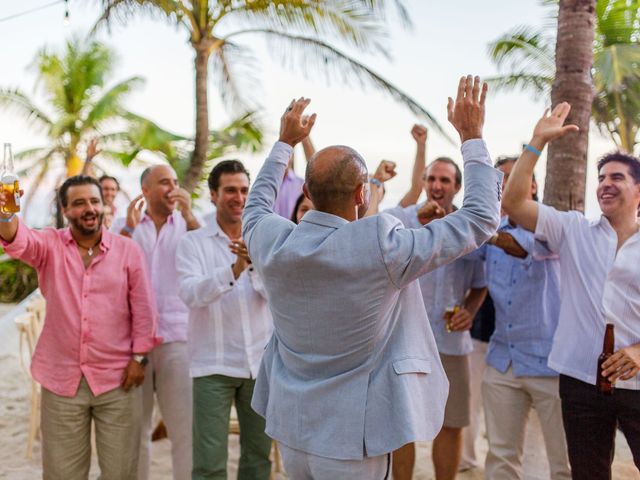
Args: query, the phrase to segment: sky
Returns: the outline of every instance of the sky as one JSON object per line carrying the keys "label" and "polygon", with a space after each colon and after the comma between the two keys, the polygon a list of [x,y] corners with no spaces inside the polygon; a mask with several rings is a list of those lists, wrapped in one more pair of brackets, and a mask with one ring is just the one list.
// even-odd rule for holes
{"label": "sky", "polygon": [[[468,73],[488,77],[498,72],[487,56],[487,44],[515,26],[523,24],[542,25],[548,12],[537,0],[461,0],[457,2],[442,0],[405,0],[414,28],[406,28],[393,13],[388,18],[388,45],[392,60],[349,52],[417,100],[438,119],[452,138],[457,139],[456,131],[446,121],[446,99],[455,94],[459,77]],[[398,163],[398,176],[389,182],[384,205],[391,206],[400,199],[409,185],[416,145],[409,132],[414,123],[425,123],[407,109],[384,94],[357,84],[346,85],[341,78],[333,78],[329,83],[321,71],[285,68],[258,36],[247,36],[243,44],[251,48],[256,59],[254,75],[258,88],[248,93],[262,105],[261,117],[266,130],[264,151],[255,155],[237,155],[255,176],[277,135],[280,114],[292,98],[303,96],[313,99],[308,110],[319,115],[311,137],[317,148],[335,144],[346,144],[359,151],[373,170],[382,158]],[[115,49],[119,60],[111,84],[132,76],[142,76],[146,81],[144,87],[132,95],[127,104],[129,109],[153,120],[165,128],[184,135],[192,135],[194,130],[194,88],[193,53],[185,32],[161,20],[137,19],[124,26],[117,24],[97,36]],[[11,20],[1,21],[7,16],[51,3],[46,0],[0,1],[0,88],[19,88],[33,96],[39,106],[45,105],[42,96],[35,88],[35,72],[31,66],[34,56],[40,49],[59,50],[71,35],[86,35],[99,13],[99,1],[69,0],[70,23],[64,26],[64,7],[62,3]],[[484,136],[492,157],[517,153],[530,137],[534,126],[546,106],[545,99],[534,99],[529,93],[490,93],[487,102]],[[16,114],[0,110],[0,142],[11,142],[15,152],[46,144],[46,138]],[[599,215],[595,194],[597,158],[616,147],[594,129],[590,138],[586,212],[589,217]],[[461,162],[459,145],[453,146],[430,128],[426,160],[445,155]],[[216,84],[210,82],[210,123],[213,128],[222,126],[236,112],[227,112],[218,98]],[[136,196],[140,167],[114,170],[130,195]],[[45,196],[50,189],[35,200],[38,207],[29,216],[30,223],[41,224],[47,220]],[[546,151],[535,170],[542,192],[546,158]],[[303,176],[304,164],[301,152],[297,156],[296,170]],[[210,207],[204,202],[200,206],[205,210]]]}

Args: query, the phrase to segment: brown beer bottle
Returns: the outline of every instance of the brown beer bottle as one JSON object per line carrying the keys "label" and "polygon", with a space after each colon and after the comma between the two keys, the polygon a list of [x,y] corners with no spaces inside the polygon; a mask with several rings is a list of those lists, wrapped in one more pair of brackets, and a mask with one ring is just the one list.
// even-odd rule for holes
{"label": "brown beer bottle", "polygon": [[603,345],[603,349],[598,359],[597,366],[597,378],[596,385],[598,393],[605,395],[611,395],[613,392],[613,385],[608,379],[602,375],[602,365],[614,352],[614,325],[607,322]]}

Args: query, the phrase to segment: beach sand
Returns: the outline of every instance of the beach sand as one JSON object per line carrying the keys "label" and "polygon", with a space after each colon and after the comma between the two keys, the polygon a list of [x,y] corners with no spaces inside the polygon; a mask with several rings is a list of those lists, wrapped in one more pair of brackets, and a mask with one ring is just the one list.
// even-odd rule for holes
{"label": "beach sand", "polygon": [[[41,478],[41,453],[39,440],[35,442],[33,460],[26,459],[27,431],[28,433],[30,381],[20,364],[18,334],[12,319],[2,318],[9,306],[0,306],[0,479],[19,480],[33,480]],[[544,446],[535,412],[531,417],[526,440],[524,462],[524,480],[538,480],[549,479],[549,475]],[[624,437],[618,434],[613,476],[615,480],[640,480],[640,474],[633,464],[631,454]],[[153,443],[152,458],[152,480],[171,480],[170,444],[168,439]],[[430,443],[418,443],[416,468],[414,476],[414,480],[426,480],[434,478],[430,455]],[[235,479],[239,450],[238,437],[230,434],[229,445],[229,479]],[[482,468],[458,474],[459,480],[474,480],[483,478]],[[480,458],[484,458],[487,448],[486,438],[482,432],[477,442],[477,450]],[[98,475],[97,459],[94,451],[90,479],[96,479]],[[282,479],[287,478],[284,474],[276,477]]]}

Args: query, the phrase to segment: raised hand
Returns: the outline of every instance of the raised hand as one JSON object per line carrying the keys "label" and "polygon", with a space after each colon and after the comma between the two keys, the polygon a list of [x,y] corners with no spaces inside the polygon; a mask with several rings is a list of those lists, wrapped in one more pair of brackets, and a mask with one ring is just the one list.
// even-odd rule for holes
{"label": "raised hand", "polygon": [[145,205],[145,201],[142,194],[140,194],[132,200],[127,209],[126,226],[130,229],[135,229],[141,219],[142,215],[142,211]]}
{"label": "raised hand", "polygon": [[474,78],[470,75],[466,77],[462,77],[459,82],[456,100],[455,101],[449,96],[447,108],[449,121],[457,130],[463,143],[468,139],[482,138],[482,133],[485,116],[485,104],[487,89],[487,84],[483,82],[482,85],[478,76]]}
{"label": "raised hand", "polygon": [[549,115],[549,109],[546,109],[542,117],[535,126],[533,136],[545,144],[563,136],[571,132],[578,132],[580,128],[576,125],[563,125],[572,107],[566,102],[562,102],[556,106]]}
{"label": "raised hand", "polygon": [[309,116],[304,115],[304,110],[309,104],[311,100],[302,97],[297,100],[293,100],[284,113],[281,118],[281,123],[279,141],[294,146],[309,135],[316,119],[316,113]]}
{"label": "raised hand", "polygon": [[422,125],[415,124],[411,130],[411,134],[414,139],[418,145],[425,145],[427,140],[428,133],[427,128]]}
{"label": "raised hand", "polygon": [[492,238],[489,242],[494,245],[501,249],[506,253],[517,258],[523,259],[527,257],[528,253],[515,239],[512,235],[506,232],[501,231],[496,234]]}
{"label": "raised hand", "polygon": [[419,208],[417,212],[417,216],[419,221],[422,225],[426,225],[433,220],[444,217],[445,213],[444,209],[435,201],[432,200],[427,202]]}
{"label": "raised hand", "polygon": [[236,255],[236,260],[233,265],[232,269],[235,279],[238,279],[240,275],[251,263],[251,262],[245,242],[240,238],[238,239],[233,239],[228,245],[231,252]]}
{"label": "raised hand", "polygon": [[373,176],[374,178],[383,183],[387,181],[396,176],[397,172],[395,171],[396,163],[391,161],[386,160],[382,160],[376,170]]}

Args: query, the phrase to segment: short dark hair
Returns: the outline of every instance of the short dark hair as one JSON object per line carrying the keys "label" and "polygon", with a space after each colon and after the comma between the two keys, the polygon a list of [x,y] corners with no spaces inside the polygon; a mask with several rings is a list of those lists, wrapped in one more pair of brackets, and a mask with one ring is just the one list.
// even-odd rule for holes
{"label": "short dark hair", "polygon": [[102,203],[104,201],[103,199],[101,186],[99,182],[94,177],[86,175],[78,175],[67,178],[64,182],[60,187],[58,191],[58,195],[59,201],[62,207],[67,207],[68,199],[68,189],[74,186],[87,185],[95,185],[98,189]]}
{"label": "short dark hair", "polygon": [[119,182],[115,177],[108,175],[101,175],[103,176],[99,177],[98,181],[101,185],[104,180],[110,180],[116,183],[117,189],[120,190],[120,186]]}
{"label": "short dark hair", "polygon": [[459,167],[456,162],[452,159],[448,157],[438,157],[431,162],[427,165],[427,169],[425,171],[425,180],[426,178],[426,172],[434,163],[439,162],[445,163],[453,166],[455,170],[455,184],[459,187],[462,183],[462,173]]}
{"label": "short dark hair", "polygon": [[[501,156],[496,159],[494,166],[496,169],[508,163],[514,163],[518,160],[519,156]],[[536,185],[537,190],[537,181],[535,176],[535,172],[532,172],[532,180]],[[539,198],[536,191],[533,195],[533,200],[538,202]]]}
{"label": "short dark hair", "polygon": [[224,174],[236,174],[241,173],[246,175],[250,181],[250,174],[243,164],[237,160],[233,159],[231,160],[225,160],[218,163],[211,171],[208,177],[208,184],[210,191],[217,191],[220,183],[220,177]]}
{"label": "short dark hair", "polygon": [[598,174],[605,164],[612,162],[618,162],[627,165],[630,173],[636,184],[640,183],[640,161],[637,157],[618,151],[606,155],[598,161],[597,166]]}

